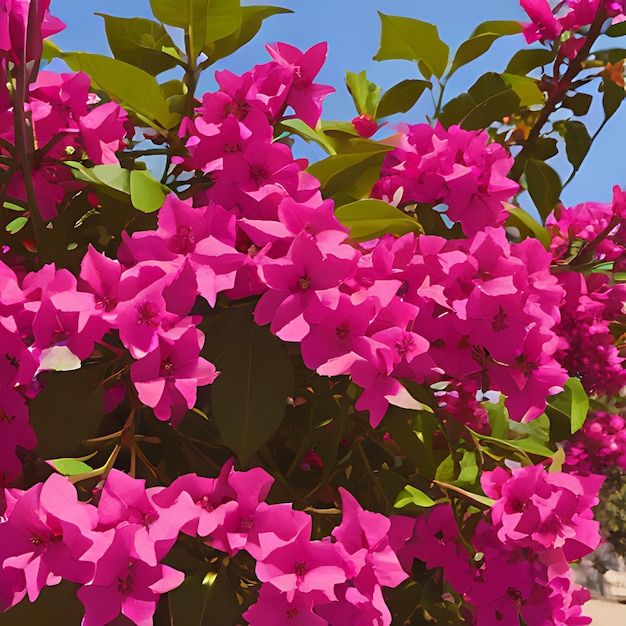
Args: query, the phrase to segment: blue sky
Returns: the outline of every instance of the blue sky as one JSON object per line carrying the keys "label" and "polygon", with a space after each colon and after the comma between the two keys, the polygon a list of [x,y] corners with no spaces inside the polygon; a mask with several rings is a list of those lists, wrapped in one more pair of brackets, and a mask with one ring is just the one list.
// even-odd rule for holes
{"label": "blue sky", "polygon": [[[414,64],[403,61],[372,61],[380,40],[380,21],[376,11],[415,18],[437,24],[442,39],[454,50],[480,22],[496,19],[525,20],[525,15],[516,0],[445,0],[304,0],[257,0],[256,4],[275,4],[294,10],[294,14],[278,15],[268,19],[254,41],[213,67],[240,73],[269,59],[264,47],[265,42],[284,41],[305,49],[320,41],[327,41],[329,45],[328,60],[317,81],[332,85],[338,90],[325,100],[324,119],[350,120],[356,114],[350,97],[344,85],[345,70],[356,72],[366,69],[369,78],[385,89],[406,78],[419,78]],[[573,182],[564,190],[562,198],[566,205],[589,200],[610,201],[613,184],[626,185],[626,144],[625,140],[626,104],[611,120],[598,139]],[[53,38],[63,50],[82,50],[109,55],[102,18],[93,14],[99,12],[124,17],[151,16],[149,0],[51,0],[51,12],[67,23],[67,29]],[[446,91],[447,96],[451,97],[466,89],[485,71],[503,71],[511,55],[525,44],[521,35],[497,40],[490,52],[456,73]],[[425,94],[416,107],[401,117],[391,118],[391,122],[421,123],[432,110],[432,104]],[[602,118],[597,109],[593,110],[586,121],[592,134]],[[322,158],[324,154],[312,147],[303,155],[312,160]],[[603,43],[601,47],[626,47],[626,43],[618,39]],[[213,89],[212,68],[200,88]],[[567,164],[557,166],[564,180],[570,174]]]}

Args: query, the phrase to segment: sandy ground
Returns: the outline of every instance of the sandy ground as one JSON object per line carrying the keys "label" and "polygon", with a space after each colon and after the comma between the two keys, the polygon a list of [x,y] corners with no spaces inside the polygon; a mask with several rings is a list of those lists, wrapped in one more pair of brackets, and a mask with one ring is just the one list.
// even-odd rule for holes
{"label": "sandy ground", "polygon": [[592,599],[584,607],[584,614],[592,617],[592,622],[593,626],[626,626],[626,605],[599,599]]}

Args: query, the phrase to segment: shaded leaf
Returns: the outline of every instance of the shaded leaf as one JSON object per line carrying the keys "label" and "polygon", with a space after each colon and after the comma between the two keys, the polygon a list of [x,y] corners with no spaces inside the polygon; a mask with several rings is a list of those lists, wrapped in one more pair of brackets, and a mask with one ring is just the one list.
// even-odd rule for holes
{"label": "shaded leaf", "polygon": [[421,232],[420,224],[400,210],[381,200],[367,199],[343,205],[336,210],[335,214],[341,223],[350,228],[350,237],[357,241],[367,241],[388,234],[393,234],[399,236],[412,232]]}
{"label": "shaded leaf", "polygon": [[566,154],[575,171],[579,169],[592,144],[592,140],[584,124],[578,121],[573,121],[561,120],[553,123],[553,128],[565,139]]}
{"label": "shaded leaf", "polygon": [[439,118],[442,124],[446,127],[456,124],[467,130],[474,130],[486,128],[494,121],[499,120],[517,111],[520,104],[520,98],[512,88],[504,82],[502,76],[494,72],[489,72],[480,77],[467,93],[464,93],[448,102],[444,107]]}
{"label": "shaded leaf", "polygon": [[107,38],[111,51],[115,57],[149,73],[155,75],[177,66],[177,58],[180,59],[177,49],[173,41],[163,26],[155,21],[143,18],[121,18],[99,13],[95,13],[104,19]]}
{"label": "shaded leaf", "polygon": [[406,79],[388,89],[382,96],[378,105],[376,112],[376,117],[381,118],[402,112],[406,112],[412,108],[426,89],[432,88],[432,84],[428,81],[413,79]]}
{"label": "shaded leaf", "polygon": [[626,22],[622,21],[611,25],[605,32],[605,34],[610,37],[620,37],[626,35]]}
{"label": "shaded leaf", "polygon": [[586,115],[590,108],[593,98],[590,94],[582,93],[577,93],[574,95],[565,97],[562,102],[562,107],[568,108],[570,110],[577,116],[582,116]]}
{"label": "shaded leaf", "polygon": [[376,112],[380,97],[381,88],[367,78],[365,69],[357,74],[346,70],[346,85],[355,105],[357,111],[360,115],[367,114],[374,118],[376,117]]}
{"label": "shaded leaf", "polygon": [[605,80],[602,85],[603,94],[602,101],[604,111],[606,119],[609,119],[617,110],[626,96],[626,91],[621,87],[612,81],[610,80]]}
{"label": "shaded leaf", "polygon": [[542,161],[535,159],[527,159],[525,166],[525,174],[528,191],[543,220],[545,219],[558,203],[562,187],[560,179],[557,173],[548,165]]}
{"label": "shaded leaf", "polygon": [[438,30],[435,25],[415,19],[403,17],[386,15],[378,11],[381,21],[381,37],[380,48],[373,58],[377,61],[393,59],[403,59],[411,61],[420,61],[427,66],[432,73],[439,78],[443,76],[448,62],[449,48],[439,37]]}
{"label": "shaded leaf", "polygon": [[489,50],[492,44],[498,39],[503,36],[512,35],[520,33],[523,29],[520,23],[515,21],[489,21],[481,24],[476,28],[469,39],[461,43],[454,57],[449,74],[450,77],[458,68],[469,63],[482,55]]}
{"label": "shaded leaf", "polygon": [[222,352],[214,361],[221,373],[211,387],[211,410],[225,445],[232,449],[243,464],[267,441],[280,425],[284,415],[287,397],[293,395],[294,379],[293,369],[284,344],[270,332],[269,327],[261,327],[254,323],[251,307],[228,310],[229,338]]}
{"label": "shaded leaf", "polygon": [[168,104],[154,76],[123,61],[100,55],[80,52],[68,52],[61,55],[64,61],[75,71],[83,71],[91,77],[94,86],[104,91],[115,101],[119,103],[125,108],[133,111],[151,125],[155,122],[164,129],[173,128],[180,119],[179,115],[170,113]]}

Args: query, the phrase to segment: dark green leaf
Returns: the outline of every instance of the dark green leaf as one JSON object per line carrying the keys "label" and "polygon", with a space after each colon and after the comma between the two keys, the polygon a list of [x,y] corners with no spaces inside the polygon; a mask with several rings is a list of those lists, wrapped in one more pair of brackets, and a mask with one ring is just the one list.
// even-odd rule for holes
{"label": "dark green leaf", "polygon": [[30,421],[37,435],[37,454],[43,458],[59,458],[74,454],[80,445],[81,440],[96,436],[103,417],[103,402],[104,388],[100,384],[100,378],[92,369],[84,366],[79,370],[43,374],[45,386],[31,402],[29,407]]}
{"label": "dark green leaf", "polygon": [[590,94],[582,93],[577,93],[574,95],[565,97],[562,102],[562,107],[568,108],[570,110],[578,117],[586,115],[590,108],[593,98]]}
{"label": "dark green leaf", "polygon": [[432,88],[432,84],[428,81],[413,79],[406,79],[393,86],[383,94],[376,111],[376,117],[381,118],[402,112],[406,112],[412,108],[426,89]]}
{"label": "dark green leaf", "polygon": [[597,50],[593,50],[593,56],[595,61],[600,61],[605,64],[609,63],[614,64],[626,59],[626,49],[616,48],[617,49]]}
{"label": "dark green leaf", "polygon": [[499,38],[503,36],[516,34],[522,32],[522,27],[519,22],[511,21],[490,21],[482,24],[477,27],[469,39],[461,43],[454,57],[449,74],[450,77],[458,68],[469,63],[482,55],[489,50],[492,44]]}
{"label": "dark green leaf", "polygon": [[210,43],[221,39],[237,31],[241,23],[240,0],[184,0],[150,0],[151,7],[155,17],[165,24],[184,29],[189,35],[191,47],[191,52],[194,58]]}
{"label": "dark green leaf", "polygon": [[106,92],[114,100],[126,108],[131,110],[152,126],[155,122],[161,127],[167,129],[172,128],[180,119],[179,115],[171,113],[166,100],[154,76],[134,66],[119,60],[96,54],[91,54],[80,52],[71,52],[61,54],[64,61],[75,71],[83,71],[91,77],[94,86]]}
{"label": "dark green leaf", "polygon": [[224,443],[235,452],[243,465],[270,438],[282,421],[286,406],[287,397],[293,395],[294,379],[293,369],[284,344],[270,332],[269,327],[261,327],[255,324],[249,306],[228,310],[231,335],[221,355],[214,361],[221,373],[212,385],[211,408]]}
{"label": "dark green leaf", "polygon": [[239,28],[231,34],[205,46],[204,52],[208,55],[211,64],[230,55],[253,39],[260,29],[264,20],[269,17],[279,14],[293,13],[293,11],[282,7],[264,6],[241,6],[241,23]]}
{"label": "dark green leaf", "polygon": [[553,128],[564,138],[565,142],[567,158],[572,165],[575,172],[579,169],[591,146],[592,140],[584,124],[578,121],[573,121],[561,120],[553,123]]}
{"label": "dark green leaf", "polygon": [[365,69],[357,74],[352,72],[346,71],[346,84],[349,91],[355,104],[356,109],[359,115],[367,114],[375,119],[377,107],[379,102],[381,89],[374,83],[367,79]]}
{"label": "dark green leaf", "polygon": [[605,32],[605,34],[611,37],[620,37],[626,35],[626,21],[622,21],[611,25]]}
{"label": "dark green leaf", "polygon": [[520,98],[510,86],[506,84],[499,74],[492,72],[482,75],[467,92],[453,99],[446,104],[439,118],[446,128],[456,123],[466,130],[473,130],[486,128],[493,122],[517,111],[520,103]]}
{"label": "dark green leaf", "polygon": [[367,241],[388,234],[393,234],[399,236],[412,232],[421,233],[421,228],[419,223],[398,209],[380,200],[366,199],[343,205],[336,210],[336,216],[342,224],[350,228],[350,237],[357,241]]}
{"label": "dark green leaf", "polygon": [[163,26],[155,21],[143,18],[135,18],[131,19],[116,17],[100,13],[95,14],[104,18],[109,47],[116,58],[154,75],[175,67],[180,56],[173,41]]}
{"label": "dark green leaf", "polygon": [[60,584],[43,588],[36,602],[29,602],[27,597],[18,604],[4,613],[0,613],[0,626],[56,626],[80,624],[84,614],[84,607],[76,595],[79,585],[63,580]]}
{"label": "dark green leaf", "polygon": [[505,70],[506,73],[521,75],[525,75],[533,69],[547,65],[554,61],[555,55],[552,51],[540,48],[538,49],[523,49],[516,52],[509,62]]}
{"label": "dark green leaf", "polygon": [[401,59],[423,62],[433,74],[439,78],[443,76],[448,63],[449,47],[440,40],[436,25],[410,18],[386,15],[379,12],[381,23],[381,38],[380,49],[373,58],[378,61],[393,59]]}
{"label": "dark green leaf", "polygon": [[525,166],[525,174],[528,191],[543,221],[555,207],[559,201],[562,185],[558,174],[548,165],[542,161],[535,159],[527,159]]}
{"label": "dark green leaf", "polygon": [[603,94],[602,103],[606,119],[609,119],[617,110],[626,96],[626,92],[623,87],[621,87],[612,81],[610,80],[605,80],[602,85]]}
{"label": "dark green leaf", "polygon": [[419,474],[422,476],[433,478],[435,473],[435,468],[432,453],[432,449],[424,443],[417,428],[416,411],[411,411],[397,407],[390,406],[385,416],[385,421],[389,434],[399,447],[419,470]]}

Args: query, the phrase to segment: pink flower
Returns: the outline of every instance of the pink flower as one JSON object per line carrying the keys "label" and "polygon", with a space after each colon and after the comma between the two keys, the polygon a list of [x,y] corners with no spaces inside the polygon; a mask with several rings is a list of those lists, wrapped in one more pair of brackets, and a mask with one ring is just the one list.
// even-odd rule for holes
{"label": "pink flower", "polygon": [[141,401],[152,408],[157,418],[164,421],[172,420],[172,426],[178,426],[186,410],[195,406],[197,387],[209,384],[215,379],[218,373],[212,364],[199,356],[200,350],[204,342],[204,335],[194,326],[182,324],[157,337],[157,347],[131,366],[131,377]]}

